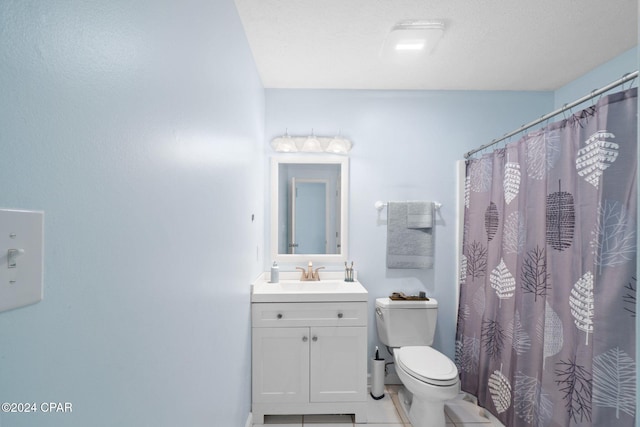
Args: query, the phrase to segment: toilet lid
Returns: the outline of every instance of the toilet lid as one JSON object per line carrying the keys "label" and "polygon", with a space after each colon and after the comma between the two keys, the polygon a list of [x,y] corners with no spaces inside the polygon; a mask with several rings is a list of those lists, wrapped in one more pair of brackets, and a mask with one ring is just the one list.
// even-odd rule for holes
{"label": "toilet lid", "polygon": [[433,348],[426,346],[409,346],[396,349],[397,361],[408,374],[420,380],[434,385],[443,386],[455,384],[458,380],[458,370],[454,363],[446,356]]}

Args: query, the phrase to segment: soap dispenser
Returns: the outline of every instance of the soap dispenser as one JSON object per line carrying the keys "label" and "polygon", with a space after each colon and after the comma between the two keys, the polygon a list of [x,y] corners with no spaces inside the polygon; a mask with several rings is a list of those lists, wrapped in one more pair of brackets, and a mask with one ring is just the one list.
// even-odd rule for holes
{"label": "soap dispenser", "polygon": [[278,283],[279,281],[279,269],[277,264],[275,260],[271,268],[270,279],[271,284],[272,283]]}

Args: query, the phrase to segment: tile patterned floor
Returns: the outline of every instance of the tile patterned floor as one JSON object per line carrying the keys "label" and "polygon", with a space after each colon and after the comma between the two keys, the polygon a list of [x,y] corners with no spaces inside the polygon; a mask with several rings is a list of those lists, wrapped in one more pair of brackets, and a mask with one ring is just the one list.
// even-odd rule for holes
{"label": "tile patterned floor", "polygon": [[[376,400],[369,398],[367,413],[368,420],[367,424],[355,424],[352,415],[319,415],[265,416],[265,425],[254,424],[254,427],[369,427],[412,427],[398,401],[397,393],[399,386],[388,385],[385,389],[384,399]],[[492,427],[501,426],[501,424],[491,420],[492,416],[486,415],[485,410],[466,400],[462,396],[448,403],[445,407],[447,427]]]}

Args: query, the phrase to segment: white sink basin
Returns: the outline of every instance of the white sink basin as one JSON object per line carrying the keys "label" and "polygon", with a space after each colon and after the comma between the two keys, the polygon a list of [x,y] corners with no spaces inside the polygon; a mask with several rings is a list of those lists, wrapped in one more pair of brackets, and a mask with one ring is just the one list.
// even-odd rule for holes
{"label": "white sink basin", "polygon": [[342,280],[329,279],[318,281],[282,280],[278,283],[271,283],[265,280],[259,280],[254,283],[252,295],[252,302],[312,302],[335,301],[367,301],[368,297],[366,289],[358,282],[345,282]]}

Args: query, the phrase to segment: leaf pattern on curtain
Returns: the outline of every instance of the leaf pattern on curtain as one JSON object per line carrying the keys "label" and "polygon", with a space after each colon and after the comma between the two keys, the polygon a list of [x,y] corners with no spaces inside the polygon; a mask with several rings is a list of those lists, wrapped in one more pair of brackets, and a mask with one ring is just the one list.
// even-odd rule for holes
{"label": "leaf pattern on curtain", "polygon": [[500,359],[506,336],[504,330],[498,321],[490,319],[482,322],[481,339],[485,353],[493,359]]}
{"label": "leaf pattern on curtain", "polygon": [[636,318],[636,292],[637,286],[636,277],[632,277],[628,284],[623,287],[627,290],[626,291],[622,298],[623,298],[624,310],[628,312],[632,318]]}
{"label": "leaf pattern on curtain", "polygon": [[456,340],[455,357],[456,365],[461,372],[477,373],[480,355],[480,341],[475,337],[469,337],[462,335],[461,340]]}
{"label": "leaf pattern on curtain", "polygon": [[527,143],[526,167],[528,177],[535,180],[541,180],[545,177],[547,172],[551,170],[557,162],[560,156],[560,137],[558,131],[551,131],[547,132],[542,132],[536,135],[531,136]]}
{"label": "leaf pattern on curtain", "polygon": [[465,320],[469,317],[470,313],[470,309],[468,305],[466,304],[464,304],[458,312],[458,321],[459,323]]}
{"label": "leaf pattern on curtain", "polygon": [[534,295],[534,302],[537,302],[538,297],[543,297],[547,295],[547,291],[550,286],[550,275],[547,270],[546,250],[537,246],[533,250],[528,251],[523,263],[521,277],[521,285],[524,293],[529,293]]}
{"label": "leaf pattern on curtain", "polygon": [[468,209],[470,206],[470,194],[471,186],[470,182],[471,180],[470,176],[465,177],[464,195],[465,207]]}
{"label": "leaf pattern on curtain", "polygon": [[622,203],[615,201],[605,200],[598,208],[596,225],[592,233],[593,237],[591,244],[595,258],[595,262],[601,272],[603,266],[613,266],[631,261],[635,258],[636,246],[636,242],[635,221],[628,213]]}
{"label": "leaf pattern on curtain", "polygon": [[509,162],[505,164],[504,178],[503,182],[505,202],[508,204],[518,195],[519,191],[521,177],[520,168],[520,164],[513,162]]}
{"label": "leaf pattern on curtain", "polygon": [[522,138],[506,147],[467,162],[463,237],[459,310],[455,349],[462,390],[476,396],[479,403],[508,427],[601,427],[635,427],[636,407],[636,280],[638,192],[637,187],[637,88],[604,97],[593,107]]}
{"label": "leaf pattern on curtain", "polygon": [[492,287],[495,291],[499,299],[501,305],[501,300],[513,297],[516,286],[515,280],[505,264],[502,258],[499,264],[491,273],[490,282]]}
{"label": "leaf pattern on curtain", "polygon": [[483,287],[479,287],[473,295],[473,306],[476,312],[479,316],[483,316],[485,308],[486,299],[486,295],[485,291]]}
{"label": "leaf pattern on curtain", "polygon": [[531,347],[531,340],[529,335],[526,331],[521,322],[520,318],[520,314],[516,309],[516,311],[513,323],[508,326],[506,330],[506,335],[511,341],[513,350],[519,355],[526,353]]}
{"label": "leaf pattern on curtain", "polygon": [[591,404],[592,400],[592,381],[591,376],[584,366],[577,364],[574,358],[564,361],[557,362],[555,373],[558,379],[556,381],[563,396],[569,417],[575,422],[591,421],[591,416],[592,408]]}
{"label": "leaf pattern on curtain", "polygon": [[494,202],[490,202],[490,203],[486,210],[485,215],[485,227],[488,241],[491,241],[494,237],[498,229],[499,223],[499,215],[497,207]]}
{"label": "leaf pattern on curtain", "polygon": [[516,375],[516,379],[514,387],[514,408],[518,417],[527,423],[537,427],[546,427],[550,422],[553,410],[553,403],[549,394],[545,392],[537,378],[528,376],[519,371]]}
{"label": "leaf pattern on curtain", "polygon": [[578,329],[586,333],[585,345],[588,345],[589,333],[593,332],[594,303],[593,282],[593,276],[591,272],[587,272],[574,284],[569,297],[569,304],[571,313],[574,318],[574,323]]}
{"label": "leaf pattern on curtain", "polygon": [[604,407],[615,408],[616,418],[620,418],[621,411],[633,417],[635,413],[636,375],[636,366],[635,362],[628,354],[616,347],[603,354],[594,357],[593,364],[593,403],[598,406]]}
{"label": "leaf pattern on curtain", "polygon": [[575,226],[575,214],[574,199],[572,194],[561,190],[561,181],[559,180],[558,187],[558,191],[548,195],[546,205],[546,233],[547,243],[555,250],[562,251],[570,247],[572,244]]}
{"label": "leaf pattern on curtain", "polygon": [[487,248],[479,242],[475,241],[470,245],[466,256],[467,262],[467,275],[472,277],[472,279],[477,279],[482,277],[486,274],[487,264]]}
{"label": "leaf pattern on curtain", "polygon": [[585,142],[586,146],[580,149],[576,160],[576,167],[579,175],[586,178],[584,179],[598,189],[600,178],[606,169],[617,159],[618,155],[619,145],[606,139],[608,138],[615,138],[615,134],[605,131],[599,131],[590,136]]}
{"label": "leaf pattern on curtain", "polygon": [[462,255],[460,261],[460,271],[459,273],[461,280],[465,281],[464,280],[464,279],[467,275],[467,259],[466,255]]}
{"label": "leaf pattern on curtain", "polygon": [[489,377],[488,384],[488,388],[494,404],[498,413],[505,412],[511,405],[511,385],[507,377],[497,370]]}
{"label": "leaf pattern on curtain", "polygon": [[483,158],[478,161],[471,163],[470,170],[470,184],[472,192],[486,192],[490,190],[492,181],[493,167],[493,161],[489,158]]}
{"label": "leaf pattern on curtain", "polygon": [[563,331],[563,324],[561,319],[555,311],[551,307],[548,302],[545,302],[545,315],[539,319],[536,326],[536,334],[539,341],[543,343],[543,370],[545,366],[547,358],[558,354],[561,350],[564,344]]}
{"label": "leaf pattern on curtain", "polygon": [[508,254],[521,254],[525,244],[526,233],[524,217],[520,212],[516,211],[511,213],[504,222],[503,237],[503,251]]}

